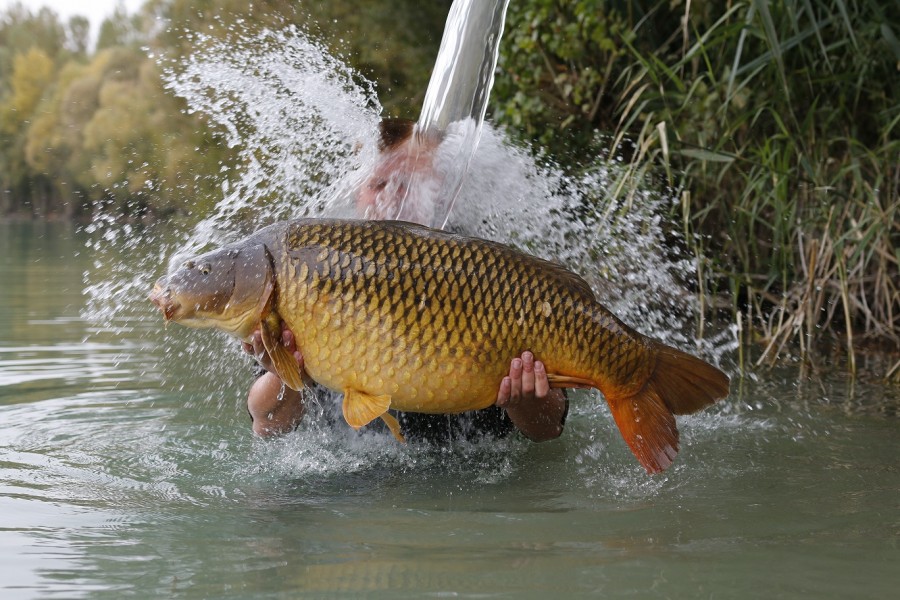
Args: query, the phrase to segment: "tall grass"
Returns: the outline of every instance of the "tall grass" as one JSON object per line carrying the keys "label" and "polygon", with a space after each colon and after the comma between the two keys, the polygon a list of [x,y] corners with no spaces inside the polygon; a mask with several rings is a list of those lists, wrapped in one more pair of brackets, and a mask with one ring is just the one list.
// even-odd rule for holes
{"label": "tall grass", "polygon": [[[607,68],[601,91],[613,99],[609,109],[615,129],[610,155],[628,157],[628,166],[615,191],[626,195],[635,180],[660,171],[681,194],[680,217],[699,259],[698,279],[711,311],[722,304],[716,298],[731,297],[731,318],[740,323],[746,364],[761,365],[791,353],[810,358],[812,348],[843,347],[851,371],[860,346],[877,341],[900,350],[900,68],[900,6],[868,0],[701,2],[661,0],[649,3],[594,2],[604,8],[600,17],[617,50],[607,52],[587,71]],[[584,81],[575,62],[560,54],[552,76],[555,84]],[[541,0],[532,0],[559,23],[569,17]],[[570,17],[583,24],[586,16],[575,12]],[[531,33],[538,43],[550,38]],[[596,39],[595,28],[585,39]],[[597,119],[587,126],[603,126]]]}

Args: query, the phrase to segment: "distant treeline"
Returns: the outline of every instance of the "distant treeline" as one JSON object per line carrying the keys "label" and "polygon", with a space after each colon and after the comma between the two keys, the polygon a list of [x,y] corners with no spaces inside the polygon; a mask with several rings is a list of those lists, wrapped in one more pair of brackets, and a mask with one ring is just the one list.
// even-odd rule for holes
{"label": "distant treeline", "polygon": [[[511,0],[489,117],[574,170],[598,158],[618,164],[613,192],[626,200],[638,182],[673,191],[673,216],[699,260],[697,286],[712,307],[726,308],[750,341],[759,341],[770,356],[792,339],[804,350],[825,331],[840,332],[851,347],[862,334],[900,345],[900,5],[894,0],[810,0],[689,2],[685,0]],[[100,210],[130,217],[202,210],[221,191],[221,175],[235,159],[200,115],[186,115],[182,101],[164,90],[153,54],[178,58],[191,54],[189,30],[224,36],[232,23],[277,27],[298,24],[315,34],[376,84],[389,115],[416,117],[451,2],[337,0],[300,3],[288,0],[149,0],[136,15],[117,13],[103,24],[96,48],[88,48],[88,21],[76,18],[65,24],[47,9],[35,14],[16,7],[0,16],[0,215],[83,217]]]}
{"label": "distant treeline", "polygon": [[325,3],[299,3],[288,0],[258,0],[252,3],[223,0],[148,0],[136,15],[118,11],[103,23],[94,48],[89,48],[89,22],[78,16],[65,23],[49,8],[34,13],[18,5],[0,15],[0,218],[12,216],[83,218],[99,210],[131,217],[146,215],[164,216],[177,211],[201,212],[221,189],[223,167],[234,159],[201,115],[187,115],[182,101],[164,89],[156,56],[163,54],[175,60],[192,52],[185,31],[202,31],[208,35],[223,35],[238,21],[245,28],[299,24],[330,42],[364,75],[376,81],[385,93],[384,104],[389,111],[414,117],[422,99],[450,3],[407,0],[355,2],[341,0]]}

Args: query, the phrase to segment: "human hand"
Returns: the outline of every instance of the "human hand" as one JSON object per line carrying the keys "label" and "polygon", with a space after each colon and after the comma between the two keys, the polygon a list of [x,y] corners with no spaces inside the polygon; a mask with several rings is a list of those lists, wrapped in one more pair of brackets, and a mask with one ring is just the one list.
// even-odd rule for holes
{"label": "human hand", "polygon": [[[257,329],[251,334],[249,342],[242,341],[241,345],[244,352],[253,356],[266,371],[278,375],[272,362],[271,358],[265,348],[260,331]],[[296,346],[296,341],[292,332],[287,326],[282,323],[282,344],[294,357],[301,369],[303,365],[303,358],[301,353]]]}
{"label": "human hand", "polygon": [[551,389],[545,367],[541,361],[535,361],[532,353],[527,351],[520,357],[514,358],[511,362],[509,374],[501,382],[495,405],[504,409],[508,417],[521,433],[530,439],[537,442],[551,440],[561,435],[567,409],[567,402],[563,389]]}
{"label": "human hand", "polygon": [[511,362],[509,374],[501,382],[495,404],[502,408],[513,408],[523,402],[527,403],[547,398],[550,393],[550,386],[545,368],[541,361],[535,361],[532,352],[526,351],[520,357],[514,358]]}

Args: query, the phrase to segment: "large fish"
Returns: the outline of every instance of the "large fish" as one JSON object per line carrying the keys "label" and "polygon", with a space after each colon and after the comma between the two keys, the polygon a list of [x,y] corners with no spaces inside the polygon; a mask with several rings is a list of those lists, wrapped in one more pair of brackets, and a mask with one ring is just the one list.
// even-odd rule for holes
{"label": "large fish", "polygon": [[[280,377],[288,386],[300,390],[306,377],[344,394],[343,411],[348,424],[357,429],[380,416],[400,438],[399,427],[387,409],[429,413],[452,413],[485,408],[493,403],[511,358],[529,350],[544,363],[553,387],[593,387],[603,392],[625,441],[648,472],[658,473],[670,465],[678,452],[678,435],[674,415],[693,413],[728,395],[729,378],[715,366],[636,332],[599,304],[585,280],[564,268],[497,243],[455,235],[404,222],[306,219],[274,224],[238,242],[187,261],[157,282],[151,296],[168,320],[192,327],[215,327],[246,341],[257,328]],[[305,374],[281,342],[282,322],[292,331],[304,358]]]}

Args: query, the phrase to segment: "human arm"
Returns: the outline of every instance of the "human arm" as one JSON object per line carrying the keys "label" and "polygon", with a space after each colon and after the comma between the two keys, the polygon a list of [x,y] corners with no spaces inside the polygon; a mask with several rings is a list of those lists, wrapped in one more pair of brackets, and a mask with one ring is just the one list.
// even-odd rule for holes
{"label": "human arm", "polygon": [[[262,437],[281,435],[294,430],[300,423],[304,412],[303,393],[286,387],[274,371],[271,360],[263,345],[259,331],[252,334],[249,342],[243,342],[242,347],[245,352],[254,356],[261,366],[267,371],[253,383],[248,393],[247,406],[251,419],[253,432]],[[302,355],[297,349],[293,335],[286,327],[282,332],[282,343],[293,355],[302,369],[303,362]]]}
{"label": "human arm", "polygon": [[301,422],[304,412],[303,393],[284,386],[281,380],[274,374],[267,372],[256,380],[252,385],[248,393],[247,406],[252,422],[252,429],[255,434],[262,437],[268,437],[282,435],[293,431]]}

